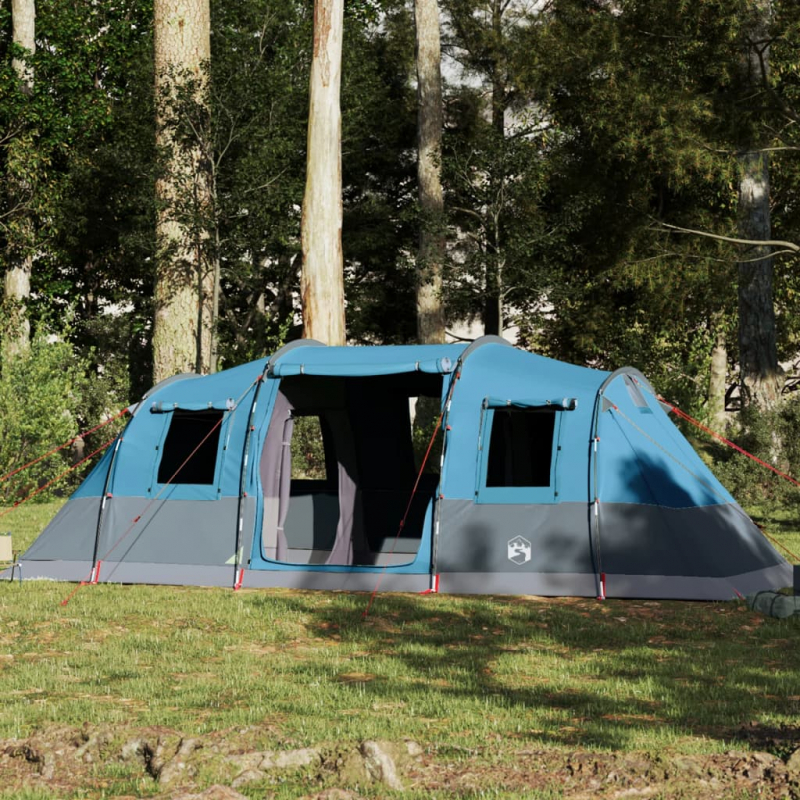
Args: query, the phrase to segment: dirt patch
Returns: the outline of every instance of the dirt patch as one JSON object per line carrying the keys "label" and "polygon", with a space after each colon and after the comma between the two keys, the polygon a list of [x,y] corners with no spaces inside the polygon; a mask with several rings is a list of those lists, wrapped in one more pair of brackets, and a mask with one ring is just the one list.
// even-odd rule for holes
{"label": "dirt patch", "polygon": [[736,749],[723,754],[687,755],[672,753],[601,753],[583,750],[518,749],[510,742],[474,749],[420,744],[410,741],[374,741],[301,747],[279,739],[274,728],[258,726],[191,737],[161,727],[116,729],[85,725],[80,729],[53,726],[22,740],[0,740],[0,785],[7,796],[32,788],[59,798],[81,791],[86,798],[155,795],[164,799],[238,800],[246,796],[270,796],[278,785],[291,786],[297,798],[357,798],[361,792],[374,796],[382,788],[396,792],[407,790],[456,797],[488,790],[523,794],[539,789],[572,800],[666,796],[688,800],[751,796],[800,799],[800,746],[794,747],[793,731],[779,737],[772,731],[765,737],[748,736],[751,746],[774,738],[780,747],[772,752]]}

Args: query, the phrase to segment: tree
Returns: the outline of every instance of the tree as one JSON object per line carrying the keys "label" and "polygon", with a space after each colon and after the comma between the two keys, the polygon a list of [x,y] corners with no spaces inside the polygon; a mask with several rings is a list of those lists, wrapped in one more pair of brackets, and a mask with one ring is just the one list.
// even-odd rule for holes
{"label": "tree", "polygon": [[[4,288],[6,327],[3,343],[4,358],[27,353],[30,340],[30,324],[27,307],[30,298],[33,261],[33,224],[31,214],[31,175],[27,162],[33,136],[24,121],[18,120],[20,126],[16,135],[7,145],[7,174],[10,218],[7,251],[8,264],[5,274]],[[34,87],[34,72],[31,59],[36,50],[35,31],[35,0],[12,0],[13,42],[16,48],[12,63],[18,82],[18,90],[26,97],[31,97]]]}
{"label": "tree", "polygon": [[444,202],[441,175],[443,112],[439,8],[437,0],[415,0],[416,65],[418,106],[417,115],[417,169],[419,204],[422,218],[416,268],[417,274],[416,302],[417,312],[417,338],[420,343],[443,343],[445,339],[445,318],[442,296],[442,275],[445,257]]}
{"label": "tree", "polygon": [[217,282],[213,259],[208,258],[210,236],[207,226],[207,217],[213,201],[213,190],[207,143],[207,70],[210,57],[210,0],[156,0],[154,7],[155,73],[157,111],[156,136],[161,160],[161,173],[156,183],[157,213],[157,269],[154,298],[153,347],[153,375],[155,383],[177,372],[208,373],[212,361],[213,313]]}
{"label": "tree", "polygon": [[542,119],[536,94],[518,80],[536,56],[530,45],[533,31],[539,26],[540,12],[539,6],[502,0],[442,0],[447,16],[443,49],[461,69],[463,77],[449,91],[445,136],[445,166],[448,210],[453,229],[451,276],[448,286],[448,304],[457,316],[481,316],[486,334],[501,335],[506,326],[509,309],[517,306],[519,290],[538,301],[542,292],[532,254],[541,231],[538,207],[546,163],[541,156]]}
{"label": "tree", "polygon": [[333,345],[344,345],[346,341],[342,241],[342,189],[340,89],[344,12],[344,0],[314,0],[313,54],[311,63],[306,177],[301,226],[302,260],[301,295],[305,338],[311,338]]}
{"label": "tree", "polygon": [[[742,70],[742,105],[762,111],[755,115],[743,109],[744,124],[739,126],[744,135],[740,144],[739,171],[738,233],[741,239],[769,241],[771,237],[770,187],[768,141],[760,120],[768,96],[770,46],[771,0],[754,0],[747,10],[747,21],[743,27]],[[769,245],[746,245],[741,247],[741,258],[738,265],[739,277],[739,332],[740,384],[743,403],[767,410],[775,408],[780,399],[783,379],[778,362],[775,312],[773,294],[774,259]]]}

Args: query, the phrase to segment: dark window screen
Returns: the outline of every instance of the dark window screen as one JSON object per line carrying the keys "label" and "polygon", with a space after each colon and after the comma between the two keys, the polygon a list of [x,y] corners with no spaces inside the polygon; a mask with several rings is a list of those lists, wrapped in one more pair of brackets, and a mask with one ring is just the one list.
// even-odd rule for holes
{"label": "dark window screen", "polygon": [[556,412],[545,410],[496,409],[494,412],[490,439],[486,486],[491,487],[549,487],[551,482],[551,466]]}
{"label": "dark window screen", "polygon": [[157,478],[159,483],[196,484],[213,484],[220,433],[223,411],[211,410],[198,412],[175,410],[172,414],[171,422],[164,445]]}

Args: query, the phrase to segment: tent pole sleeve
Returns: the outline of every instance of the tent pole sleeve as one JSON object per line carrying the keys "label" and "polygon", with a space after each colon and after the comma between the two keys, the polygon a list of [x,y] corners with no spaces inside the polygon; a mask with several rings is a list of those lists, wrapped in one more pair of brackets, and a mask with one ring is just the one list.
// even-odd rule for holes
{"label": "tent pole sleeve", "polygon": [[434,503],[434,518],[431,551],[431,590],[434,586],[435,577],[438,573],[438,550],[441,519],[441,509],[443,497],[442,491],[444,482],[447,446],[449,437],[448,422],[452,398],[456,384],[461,376],[462,362],[460,358],[452,374],[451,381],[447,394],[442,414],[442,453],[440,459],[440,476]]}
{"label": "tent pole sleeve", "polygon": [[92,560],[92,575],[95,575],[99,551],[99,545],[105,514],[106,505],[110,497],[111,482],[118,452],[123,441],[125,433],[133,420],[132,414],[122,431],[117,438],[104,482],[98,516]]}
{"label": "tent pole sleeve", "polygon": [[237,510],[233,587],[238,589],[241,585],[240,572],[242,568],[243,555],[241,551],[242,547],[244,516],[244,501],[246,489],[247,472],[255,415],[262,385],[266,379],[267,366],[264,370],[256,383],[253,399],[248,417],[243,450]]}
{"label": "tent pole sleeve", "polygon": [[592,557],[595,569],[595,577],[597,597],[605,599],[605,589],[601,556],[600,533],[599,504],[599,456],[598,451],[600,442],[599,435],[599,426],[604,390],[611,380],[606,380],[596,394],[593,413],[590,443],[588,485],[588,505],[590,540]]}

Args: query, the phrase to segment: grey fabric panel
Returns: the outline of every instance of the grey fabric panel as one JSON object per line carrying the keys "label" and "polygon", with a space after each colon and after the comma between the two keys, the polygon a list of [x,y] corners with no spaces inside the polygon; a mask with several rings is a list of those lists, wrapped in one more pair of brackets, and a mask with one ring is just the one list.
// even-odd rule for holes
{"label": "grey fabric panel", "polygon": [[[409,564],[415,559],[416,553],[395,551],[394,553],[370,553],[365,555],[365,560],[359,561],[360,556],[356,554],[355,566],[376,566]],[[326,564],[330,554],[330,550],[310,549],[291,549],[287,550],[285,561],[290,564]]]}
{"label": "grey fabric panel", "polygon": [[[326,590],[373,591],[379,579],[381,591],[421,592],[429,587],[430,577],[426,574],[395,574],[375,572],[322,572],[299,569],[269,571],[245,570],[243,588],[259,588],[276,587]],[[105,562],[101,565],[100,583],[124,583],[229,587],[234,585],[234,567],[132,562]],[[91,562],[57,561],[42,561],[23,564],[23,578],[68,581],[78,581],[87,579],[92,567]]]}
{"label": "grey fabric panel", "polygon": [[790,565],[785,564],[726,577],[688,577],[682,576],[606,574],[606,593],[608,597],[709,600],[730,600],[742,595],[758,591],[781,588],[790,585],[792,571]]}
{"label": "grey fabric panel", "polygon": [[[352,428],[347,414],[342,411],[334,411],[326,413],[334,438],[334,447],[338,464],[338,494],[339,516],[334,543],[327,561],[330,565],[348,565],[353,563],[354,543],[354,526],[356,514],[357,486],[356,482],[357,468]],[[358,536],[358,545],[362,545]]]}
{"label": "grey fabric panel", "polygon": [[314,491],[307,494],[292,495],[285,527],[289,549],[309,549],[330,550],[334,543],[339,515],[339,503],[337,493],[329,491]]}
{"label": "grey fabric panel", "polygon": [[[610,598],[638,598],[704,600],[729,600],[746,593],[786,586],[791,577],[790,565],[781,565],[731,577],[720,578],[649,575],[606,575],[606,596]],[[439,591],[443,593],[478,594],[509,594],[551,596],[596,596],[595,579],[593,574],[557,573],[441,573]]]}
{"label": "grey fabric panel", "polygon": [[785,563],[759,530],[738,507],[729,504],[679,509],[650,505],[600,503],[600,548],[603,572],[611,574],[646,575],[672,575],[714,577],[733,576]]}
{"label": "grey fabric panel", "polygon": [[[224,565],[235,555],[238,503],[238,498],[234,497],[211,501],[183,500],[159,500],[152,503],[145,498],[115,496],[107,504],[101,544],[98,553],[101,560],[127,561],[132,562],[207,565]],[[138,515],[142,515],[141,521],[133,522]]]}
{"label": "grey fabric panel", "polygon": [[[332,550],[339,516],[339,501],[335,492],[320,490],[309,490],[308,494],[296,494],[292,496],[285,528],[289,549],[305,549]],[[358,564],[359,553],[387,551],[393,547],[396,553],[416,553],[419,547],[422,526],[421,521],[415,525],[417,518],[423,519],[430,498],[417,493],[410,517],[410,523],[397,535],[402,512],[408,503],[410,493],[370,492],[359,492],[355,508],[380,503],[395,514],[389,513],[382,529],[369,531],[369,542],[362,551],[354,549],[354,557]],[[359,532],[354,530],[353,541],[359,541]]]}
{"label": "grey fabric panel", "polygon": [[[234,586],[234,566],[202,566],[182,564],[160,564],[132,562],[109,562],[101,563],[99,583],[124,583],[207,586]],[[63,561],[34,561],[23,564],[23,580],[33,580],[40,579],[66,581],[82,581],[88,578],[92,568],[91,562]]]}
{"label": "grey fabric panel", "polygon": [[[71,581],[75,582],[87,580],[90,576],[92,568],[91,560],[81,561],[59,560],[34,560],[27,562],[21,560],[23,580],[40,580]],[[9,578],[11,570],[9,569],[0,574],[0,578]],[[18,572],[13,578],[18,579]]]}
{"label": "grey fabric panel", "polygon": [[103,562],[100,571],[100,583],[135,583],[140,584],[233,587],[235,580],[235,566],[218,566],[131,562]]}
{"label": "grey fabric panel", "polygon": [[[603,573],[613,574],[723,578],[760,570],[786,563],[756,527],[736,506],[727,505],[674,509],[653,505],[600,503],[600,547]],[[476,504],[468,500],[443,500],[438,572],[509,572],[509,541],[520,535],[532,544],[530,560],[514,568],[514,572],[544,573],[595,573],[589,543],[589,504],[565,503],[548,505]]]}
{"label": "grey fabric panel", "polygon": [[70,498],[40,535],[22,556],[22,560],[29,559],[62,559],[66,560],[83,559],[92,560],[93,556],[101,498],[97,497]]}
{"label": "grey fabric panel", "polygon": [[[543,505],[497,504],[476,504],[469,500],[441,500],[442,506],[437,571],[441,573],[508,573],[513,565],[513,573],[594,573],[590,552],[588,505],[581,503],[568,503]],[[509,541],[520,535],[531,543],[531,560],[518,566],[509,561]]]}
{"label": "grey fabric panel", "polygon": [[264,504],[261,539],[261,546],[273,550],[279,546],[278,530],[280,506],[281,466],[283,451],[282,445],[285,422],[289,415],[293,406],[280,390],[276,395],[268,429],[259,464],[261,483],[263,488]]}
{"label": "grey fabric panel", "polygon": [[[375,591],[381,572],[326,572],[306,570],[288,570],[272,571],[250,570],[245,572],[243,588],[256,588],[277,587],[316,590],[335,590],[371,592]],[[430,576],[426,574],[395,574],[386,572],[380,580],[380,592],[422,592],[429,588]]]}
{"label": "grey fabric panel", "polygon": [[282,431],[281,443],[280,472],[278,480],[278,505],[277,536],[277,558],[284,561],[288,545],[285,530],[285,522],[289,511],[292,476],[291,442],[294,428],[293,417],[289,416],[284,420]]}
{"label": "grey fabric panel", "polygon": [[557,596],[595,597],[597,593],[594,575],[589,573],[513,572],[506,571],[493,573],[481,572],[472,572],[440,573],[439,593],[468,594],[499,594]]}

